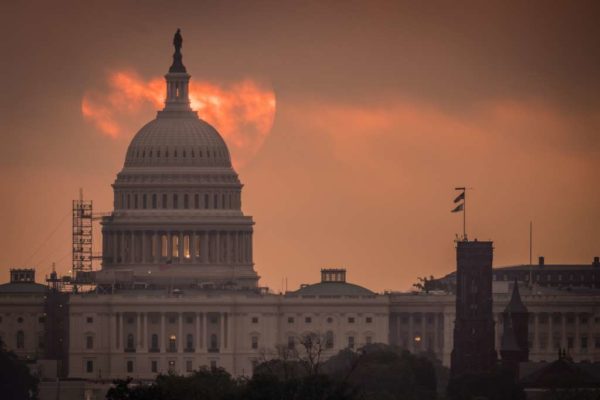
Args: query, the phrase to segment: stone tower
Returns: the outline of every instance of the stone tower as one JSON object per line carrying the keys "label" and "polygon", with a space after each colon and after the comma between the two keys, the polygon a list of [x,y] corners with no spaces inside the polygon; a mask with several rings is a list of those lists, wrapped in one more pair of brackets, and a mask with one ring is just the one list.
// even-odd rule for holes
{"label": "stone tower", "polygon": [[517,281],[515,280],[510,301],[503,312],[503,333],[500,353],[501,355],[503,364],[512,369],[515,376],[518,376],[518,371],[519,363],[528,361],[529,356],[528,341],[528,320],[529,316],[528,311],[521,299]]}
{"label": "stone tower", "polygon": [[475,373],[491,371],[496,362],[496,356],[494,340],[494,323],[492,309],[492,271],[493,245],[491,241],[464,241],[457,242],[457,278],[456,301],[456,315],[454,331],[454,345],[451,356],[451,377],[457,377],[466,373]]}

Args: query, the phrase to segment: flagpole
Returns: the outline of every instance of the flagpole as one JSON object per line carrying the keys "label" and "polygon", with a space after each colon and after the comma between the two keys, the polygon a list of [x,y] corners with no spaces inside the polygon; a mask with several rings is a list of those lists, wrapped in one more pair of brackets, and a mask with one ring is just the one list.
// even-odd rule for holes
{"label": "flagpole", "polygon": [[463,204],[464,202],[463,211],[463,240],[467,241],[466,230],[466,187],[464,190],[463,188],[464,198]]}

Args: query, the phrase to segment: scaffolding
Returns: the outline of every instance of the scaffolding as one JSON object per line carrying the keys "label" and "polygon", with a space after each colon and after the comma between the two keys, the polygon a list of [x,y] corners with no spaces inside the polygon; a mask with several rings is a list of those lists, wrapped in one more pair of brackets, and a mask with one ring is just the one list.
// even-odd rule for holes
{"label": "scaffolding", "polygon": [[83,194],[80,189],[80,195],[78,200],[73,200],[72,228],[72,280],[76,282],[87,283],[92,283],[93,257],[93,235],[92,231],[93,227],[93,210],[92,201],[83,200]]}

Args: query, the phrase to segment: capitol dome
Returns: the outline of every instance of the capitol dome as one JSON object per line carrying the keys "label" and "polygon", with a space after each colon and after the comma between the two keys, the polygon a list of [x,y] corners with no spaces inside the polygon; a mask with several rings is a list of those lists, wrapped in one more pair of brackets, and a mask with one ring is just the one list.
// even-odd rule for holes
{"label": "capitol dome", "polygon": [[125,167],[162,166],[208,166],[231,167],[230,155],[226,143],[214,127],[201,119],[193,112],[185,113],[174,117],[164,112],[159,112],[157,118],[147,124],[135,135],[130,144],[126,154]]}
{"label": "capitol dome", "polygon": [[166,76],[166,96],[164,109],[158,112],[156,118],[141,128],[133,138],[127,150],[123,169],[119,172],[113,185],[114,197],[114,211],[102,220],[103,245],[102,270],[97,275],[97,282],[127,286],[146,284],[158,287],[188,287],[255,288],[259,277],[254,270],[252,253],[253,219],[242,212],[242,185],[232,165],[227,145],[215,128],[201,119],[190,107],[189,92],[190,76],[183,65],[181,52],[182,38],[178,31],[175,36],[173,62]]}

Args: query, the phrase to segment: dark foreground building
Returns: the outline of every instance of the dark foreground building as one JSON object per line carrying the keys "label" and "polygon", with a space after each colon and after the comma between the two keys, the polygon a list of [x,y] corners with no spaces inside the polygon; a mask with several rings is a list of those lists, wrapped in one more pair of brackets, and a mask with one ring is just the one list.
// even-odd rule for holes
{"label": "dark foreground building", "polygon": [[459,241],[456,246],[457,254],[457,280],[456,303],[456,315],[454,331],[454,345],[451,357],[451,376],[456,377],[466,373],[471,373],[491,371],[496,363],[494,320],[492,309],[492,273],[493,245],[491,241]]}

